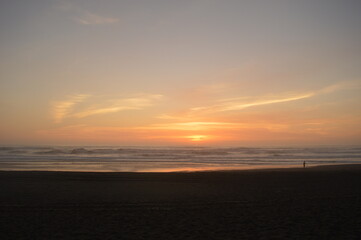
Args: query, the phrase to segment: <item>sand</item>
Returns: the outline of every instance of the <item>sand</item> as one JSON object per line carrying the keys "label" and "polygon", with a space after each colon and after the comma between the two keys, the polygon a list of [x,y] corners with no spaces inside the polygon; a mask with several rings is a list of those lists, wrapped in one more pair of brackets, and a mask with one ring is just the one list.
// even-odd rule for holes
{"label": "sand", "polygon": [[177,173],[96,173],[62,172],[0,172],[0,184],[1,188],[0,201],[0,239],[160,239],[329,239],[359,239],[361,235],[361,165],[346,165],[295,169],[281,169]]}

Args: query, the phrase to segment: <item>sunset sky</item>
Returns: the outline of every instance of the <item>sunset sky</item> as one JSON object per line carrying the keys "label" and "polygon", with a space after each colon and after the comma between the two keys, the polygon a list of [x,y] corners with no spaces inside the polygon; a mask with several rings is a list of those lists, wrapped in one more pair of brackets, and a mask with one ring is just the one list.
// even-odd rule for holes
{"label": "sunset sky", "polygon": [[0,2],[0,144],[47,145],[205,145],[215,146],[238,145],[242,146],[275,145],[306,145],[361,144],[361,1],[357,0],[131,0],[81,0],[77,1],[55,0],[14,0]]}

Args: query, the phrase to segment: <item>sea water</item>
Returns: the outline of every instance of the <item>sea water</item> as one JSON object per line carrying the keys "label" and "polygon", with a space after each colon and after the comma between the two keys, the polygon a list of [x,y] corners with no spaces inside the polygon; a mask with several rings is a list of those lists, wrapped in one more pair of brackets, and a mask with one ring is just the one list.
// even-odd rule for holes
{"label": "sea water", "polygon": [[0,170],[25,171],[80,171],[103,172],[161,172],[184,171],[222,170],[243,169],[289,167],[302,167],[304,160],[307,166],[339,164],[361,164],[361,147],[344,147],[340,146],[326,147],[260,147],[256,148],[242,147],[93,147],[76,147],[72,146],[60,147],[30,147],[21,146],[17,147],[0,147]]}

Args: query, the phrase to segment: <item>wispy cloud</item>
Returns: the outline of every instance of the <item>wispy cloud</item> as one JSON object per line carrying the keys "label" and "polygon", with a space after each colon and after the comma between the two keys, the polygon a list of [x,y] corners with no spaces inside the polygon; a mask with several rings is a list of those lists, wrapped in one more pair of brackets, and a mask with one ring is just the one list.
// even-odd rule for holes
{"label": "wispy cloud", "polygon": [[314,96],[314,93],[305,93],[307,94],[296,95],[292,96],[267,99],[260,100],[248,103],[240,102],[234,101],[236,102],[226,102],[220,110],[222,111],[239,110],[247,108],[256,106],[272,104],[277,103],[281,103],[285,102],[294,101],[307,98]]}
{"label": "wispy cloud", "polygon": [[176,123],[153,124],[145,127],[138,127],[133,129],[142,130],[168,130],[191,131],[200,131],[223,130],[227,129],[231,130],[244,129],[254,129],[259,128],[271,130],[278,130],[286,128],[286,124],[275,123],[253,122],[252,123],[246,122],[178,122]]}
{"label": "wispy cloud", "polygon": [[[360,82],[356,81],[348,81],[331,85],[318,90],[308,92],[304,93],[294,93],[280,94],[277,96],[264,96],[253,98],[247,98],[243,97],[235,98],[219,99],[214,105],[195,107],[190,109],[189,112],[190,115],[195,115],[213,113],[219,112],[230,111],[242,110],[247,108],[280,103],[295,101],[309,98],[324,94],[328,94],[345,89],[350,89],[360,87]],[[168,117],[169,120],[173,116],[166,115],[162,115]]]}
{"label": "wispy cloud", "polygon": [[110,16],[106,16],[102,14],[97,13],[93,11],[90,11],[78,5],[73,2],[62,0],[58,0],[54,6],[57,9],[66,13],[68,13],[70,18],[79,24],[84,25],[99,25],[112,24],[116,23],[120,21],[120,19],[115,17]]}
{"label": "wispy cloud", "polygon": [[206,130],[218,128],[230,128],[234,127],[238,125],[237,123],[215,122],[182,122],[180,123],[175,123],[157,124],[153,124],[149,126],[145,127],[141,127],[137,129],[157,130]]}
{"label": "wispy cloud", "polygon": [[82,94],[76,94],[78,95],[73,95],[66,98],[68,99],[61,101],[57,101],[52,103],[52,115],[55,123],[59,123],[63,121],[64,118],[68,117],[71,112],[72,112],[74,106],[78,103],[83,102],[86,98],[90,97],[90,95]]}
{"label": "wispy cloud", "polygon": [[190,111],[191,114],[204,113],[210,113],[228,111],[242,110],[243,109],[253,107],[264,105],[279,103],[299,100],[302,99],[309,98],[315,95],[314,93],[307,93],[301,94],[288,96],[272,97],[264,97],[260,99],[255,100],[251,100],[245,101],[245,98],[238,98],[219,100],[220,103],[209,106],[191,108]]}
{"label": "wispy cloud", "polygon": [[[150,106],[154,105],[156,101],[160,100],[163,96],[159,94],[144,94],[138,95],[134,97],[124,98],[119,99],[99,97],[83,94],[78,94],[67,97],[65,100],[53,102],[51,105],[52,106],[51,110],[53,118],[55,123],[60,123],[66,118],[84,118],[89,116],[96,115],[118,112],[128,110],[140,110]],[[82,103],[82,106],[75,108],[77,103]]]}
{"label": "wispy cloud", "polygon": [[139,110],[149,106],[153,105],[155,101],[160,100],[163,96],[159,94],[149,94],[145,95],[142,95],[137,97],[112,100],[106,105],[101,106],[97,105],[98,106],[91,106],[88,108],[84,110],[77,113],[73,114],[73,117],[80,118],[89,117],[87,116],[96,115],[109,113],[113,113],[126,110]]}
{"label": "wispy cloud", "polygon": [[335,92],[340,90],[353,89],[357,89],[361,87],[361,81],[343,81],[345,82],[340,82],[326,87],[318,91],[317,90],[317,94],[327,94]]}
{"label": "wispy cloud", "polygon": [[85,12],[80,15],[82,16],[76,17],[74,18],[77,23],[84,25],[94,25],[111,24],[119,22],[120,19],[118,18],[101,16],[97,14],[89,12],[90,11],[83,11]]}

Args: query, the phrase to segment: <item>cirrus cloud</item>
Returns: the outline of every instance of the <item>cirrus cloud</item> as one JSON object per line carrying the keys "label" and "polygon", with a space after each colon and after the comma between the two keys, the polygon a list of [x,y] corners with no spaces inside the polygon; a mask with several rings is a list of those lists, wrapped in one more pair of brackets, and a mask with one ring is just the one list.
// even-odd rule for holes
{"label": "cirrus cloud", "polygon": [[[154,105],[156,101],[160,100],[163,96],[159,94],[144,94],[138,95],[134,97],[124,98],[110,98],[99,100],[95,96],[84,94],[79,94],[75,95],[69,96],[64,100],[60,101],[56,101],[51,104],[51,110],[54,122],[55,123],[61,123],[66,118],[83,118],[88,117],[93,115],[97,115],[118,112],[128,110],[140,110],[147,107]],[[75,106],[79,103],[83,103],[82,107],[75,109]]]}
{"label": "cirrus cloud", "polygon": [[94,25],[111,24],[119,22],[120,19],[118,18],[101,16],[97,14],[89,12],[90,11],[85,11],[81,16],[77,17],[74,18],[77,23],[84,25]]}
{"label": "cirrus cloud", "polygon": [[77,113],[75,113],[71,116],[78,118],[81,118],[88,117],[88,116],[101,114],[112,113],[127,110],[139,110],[153,105],[155,100],[160,100],[163,96],[159,94],[145,94],[147,95],[142,95],[137,97],[127,98],[121,99],[111,100],[106,104],[94,106],[91,106],[84,110]]}
{"label": "cirrus cloud", "polygon": [[66,118],[72,111],[74,106],[78,103],[82,102],[89,97],[90,97],[90,95],[84,94],[76,94],[78,95],[73,95],[69,96],[64,100],[60,101],[56,101],[51,104],[52,106],[52,110],[51,108],[53,118],[55,123],[61,123],[65,117]]}

